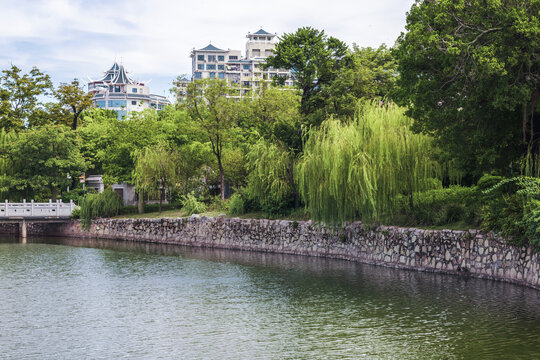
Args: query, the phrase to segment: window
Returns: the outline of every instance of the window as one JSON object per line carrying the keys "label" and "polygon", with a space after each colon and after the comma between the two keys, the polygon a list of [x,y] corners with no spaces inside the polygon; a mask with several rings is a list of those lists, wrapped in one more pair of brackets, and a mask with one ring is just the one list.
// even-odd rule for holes
{"label": "window", "polygon": [[244,71],[245,70],[250,70],[251,69],[251,65],[245,64],[243,66]]}
{"label": "window", "polygon": [[120,110],[118,111],[117,112],[119,121],[120,120],[121,120],[126,117],[127,113],[128,112],[124,110]]}
{"label": "window", "polygon": [[225,68],[225,66],[223,65],[218,65],[218,70],[224,70]]}
{"label": "window", "polygon": [[164,107],[164,105],[163,104],[159,104],[158,106],[158,110],[162,110]]}
{"label": "window", "polygon": [[106,101],[104,100],[98,100],[100,101],[96,101],[96,106],[100,108],[105,108],[106,106]]}
{"label": "window", "polygon": [[260,49],[253,49],[252,51],[252,55],[255,57],[259,57],[260,55]]}
{"label": "window", "polygon": [[206,67],[207,70],[214,70],[216,69],[216,65],[214,64],[207,64]]}
{"label": "window", "polygon": [[272,56],[273,52],[272,50],[266,49],[265,51],[265,55],[266,57],[271,56]]}
{"label": "window", "polygon": [[229,56],[229,60],[238,60],[238,56]]}
{"label": "window", "polygon": [[204,55],[198,55],[197,58],[198,61],[204,61]]}
{"label": "window", "polygon": [[204,70],[204,64],[198,64],[197,67],[198,70]]}
{"label": "window", "polygon": [[225,73],[221,72],[218,73],[218,78],[220,79],[224,79],[225,77]]}
{"label": "window", "polygon": [[114,86],[114,92],[119,93],[120,91],[120,86]]}
{"label": "window", "polygon": [[132,93],[137,93],[137,88],[132,88]]}
{"label": "window", "polygon": [[124,100],[109,100],[108,103],[108,107],[125,107],[126,105],[126,101]]}
{"label": "window", "polygon": [[138,103],[135,101],[131,101],[132,106],[133,105],[136,105]]}
{"label": "window", "polygon": [[202,73],[200,72],[195,72],[194,74],[194,78],[197,79],[201,79],[202,77]]}
{"label": "window", "polygon": [[216,62],[216,56],[214,55],[208,55],[208,62]]}
{"label": "window", "polygon": [[218,61],[225,61],[225,57],[223,55],[219,55],[221,56],[218,56]]}
{"label": "window", "polygon": [[209,75],[210,79],[214,79],[215,77],[215,72],[210,72]]}
{"label": "window", "polygon": [[250,86],[250,82],[248,81],[244,81],[243,84],[245,86]]}

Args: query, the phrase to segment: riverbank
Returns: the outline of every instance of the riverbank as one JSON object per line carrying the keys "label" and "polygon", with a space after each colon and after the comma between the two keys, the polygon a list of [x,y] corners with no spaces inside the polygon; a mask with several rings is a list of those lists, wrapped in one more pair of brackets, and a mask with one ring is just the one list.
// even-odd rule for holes
{"label": "riverbank", "polygon": [[99,219],[94,221],[88,231],[82,230],[77,220],[62,224],[37,224],[28,228],[28,234],[85,238],[98,238],[240,250],[269,252],[326,257],[421,271],[434,272],[499,280],[529,286],[540,290],[540,253],[534,253],[531,248],[508,245],[504,240],[478,231],[430,230],[384,226],[376,228],[365,226],[359,222],[348,224],[337,232],[317,226],[310,221],[295,221],[192,216],[188,218],[138,219]]}

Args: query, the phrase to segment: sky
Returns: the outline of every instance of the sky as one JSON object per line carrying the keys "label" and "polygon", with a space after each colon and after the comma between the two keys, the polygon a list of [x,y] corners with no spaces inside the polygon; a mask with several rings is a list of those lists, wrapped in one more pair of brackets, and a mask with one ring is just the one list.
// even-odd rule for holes
{"label": "sky", "polygon": [[384,43],[391,47],[405,27],[406,14],[415,0],[280,0],[258,1],[236,0],[231,1],[205,0],[192,1],[176,0],[0,0],[0,69],[7,69],[13,64],[28,72],[33,66],[50,75],[55,85],[77,78],[81,80],[96,79],[116,61],[121,62],[134,80],[142,81],[152,80],[149,84],[152,93],[168,96],[173,80],[180,74],[191,74],[190,50],[201,48],[211,43],[219,48],[245,51],[246,34],[261,29],[280,35],[294,32],[300,27],[311,26],[352,45],[377,47]]}

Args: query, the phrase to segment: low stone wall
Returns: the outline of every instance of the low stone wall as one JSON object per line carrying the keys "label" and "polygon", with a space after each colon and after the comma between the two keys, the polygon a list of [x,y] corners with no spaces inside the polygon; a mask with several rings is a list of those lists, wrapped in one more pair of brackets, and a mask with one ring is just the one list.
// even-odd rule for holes
{"label": "low stone wall", "polygon": [[415,270],[447,273],[501,280],[526,285],[540,289],[540,253],[534,253],[530,248],[507,245],[503,239],[475,231],[428,230],[382,226],[375,229],[356,223],[349,224],[337,232],[316,226],[310,222],[260,220],[218,217],[210,218],[193,216],[189,218],[161,219],[101,219],[94,221],[89,231],[81,230],[78,220],[63,224],[49,224],[48,235],[87,238],[102,238],[195,246],[329,257]]}

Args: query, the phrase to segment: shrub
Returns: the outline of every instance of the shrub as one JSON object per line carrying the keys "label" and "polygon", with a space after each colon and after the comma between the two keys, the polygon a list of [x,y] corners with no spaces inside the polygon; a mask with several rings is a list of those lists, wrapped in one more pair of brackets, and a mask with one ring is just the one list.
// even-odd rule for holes
{"label": "shrub", "polygon": [[87,229],[90,228],[91,220],[97,217],[108,217],[118,215],[119,211],[122,206],[122,200],[115,191],[110,188],[106,188],[102,193],[94,194],[87,194],[80,202],[80,217],[82,226]]}
{"label": "shrub", "polygon": [[236,193],[232,195],[230,199],[228,211],[230,215],[240,215],[244,214],[244,202],[241,195],[237,193]]}
{"label": "shrub", "polygon": [[481,195],[475,187],[452,186],[448,188],[436,189],[423,192],[418,192],[413,195],[413,209],[409,204],[409,198],[404,196],[399,196],[396,205],[396,210],[392,217],[395,222],[405,225],[411,225],[438,226],[453,223],[462,222],[470,226],[477,226],[480,222]]}
{"label": "shrub", "polygon": [[540,201],[532,199],[527,205],[527,211],[523,218],[523,224],[525,228],[525,235],[529,242],[536,250],[540,250]]}
{"label": "shrub", "polygon": [[204,203],[200,202],[195,196],[193,192],[192,192],[182,197],[183,202],[183,206],[182,209],[189,217],[189,215],[202,213],[206,211],[206,207]]}

